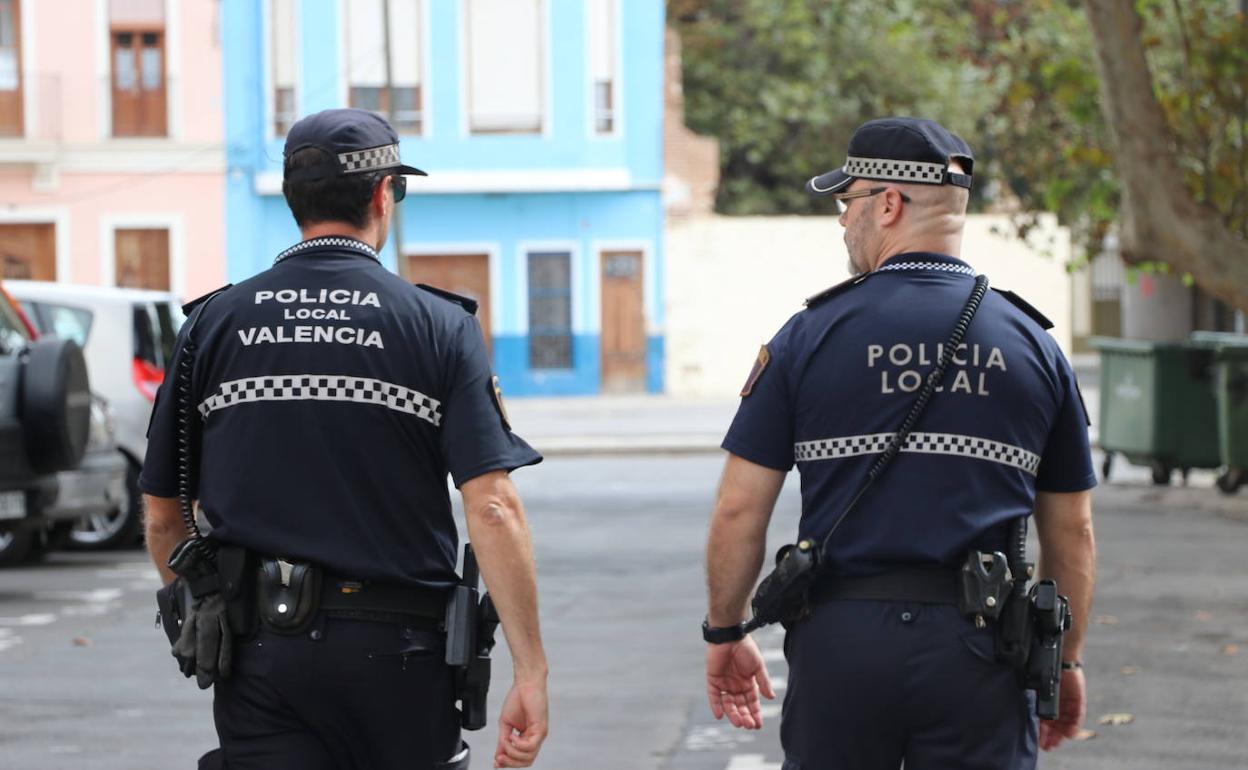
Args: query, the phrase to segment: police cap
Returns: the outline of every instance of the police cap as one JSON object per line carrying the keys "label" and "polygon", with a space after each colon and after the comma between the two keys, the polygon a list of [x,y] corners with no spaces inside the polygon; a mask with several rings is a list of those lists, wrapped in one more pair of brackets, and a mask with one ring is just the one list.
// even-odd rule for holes
{"label": "police cap", "polygon": [[[969,147],[961,138],[931,120],[905,117],[890,117],[870,121],[857,128],[849,143],[847,160],[842,167],[811,178],[806,185],[807,192],[816,196],[825,196],[842,191],[856,178],[875,180],[938,185],[951,184],[970,189],[972,180],[973,157]],[[956,173],[949,170],[950,161],[956,157],[965,173]]]}
{"label": "police cap", "polygon": [[[287,136],[283,153],[285,159],[284,178],[288,181],[312,181],[342,175],[390,170],[397,174],[426,176],[425,171],[400,163],[398,135],[388,122],[376,113],[361,109],[343,108],[325,110],[302,118],[292,126]],[[290,159],[295,153],[308,148],[320,150],[323,160],[318,163],[291,168]]]}

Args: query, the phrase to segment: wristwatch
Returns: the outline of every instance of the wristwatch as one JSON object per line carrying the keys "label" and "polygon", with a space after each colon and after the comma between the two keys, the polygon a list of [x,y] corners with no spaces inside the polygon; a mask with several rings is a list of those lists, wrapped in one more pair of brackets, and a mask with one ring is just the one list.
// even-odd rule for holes
{"label": "wristwatch", "polygon": [[1063,661],[1060,668],[1064,671],[1082,669],[1083,665],[1081,661],[1077,660],[1070,661]]}
{"label": "wristwatch", "polygon": [[744,626],[743,622],[735,625],[726,627],[710,627],[705,619],[702,624],[702,632],[704,641],[711,644],[722,644],[736,642],[741,640],[745,637]]}

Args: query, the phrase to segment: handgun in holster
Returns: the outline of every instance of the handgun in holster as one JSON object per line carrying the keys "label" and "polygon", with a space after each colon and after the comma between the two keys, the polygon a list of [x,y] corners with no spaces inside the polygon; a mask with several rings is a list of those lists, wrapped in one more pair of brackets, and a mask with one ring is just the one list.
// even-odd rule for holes
{"label": "handgun in holster", "polygon": [[447,606],[445,626],[447,635],[445,662],[455,669],[457,697],[461,705],[461,725],[465,730],[480,730],[487,722],[486,709],[491,670],[490,655],[495,644],[495,633],[500,620],[491,597],[487,593],[483,598],[479,594],[479,569],[471,543],[464,547],[463,574],[460,582],[453,590]]}

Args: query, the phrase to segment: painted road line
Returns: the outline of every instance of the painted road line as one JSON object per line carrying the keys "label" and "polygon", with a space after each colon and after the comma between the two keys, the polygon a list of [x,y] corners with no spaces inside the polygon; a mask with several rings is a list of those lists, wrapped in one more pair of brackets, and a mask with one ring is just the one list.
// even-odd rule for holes
{"label": "painted road line", "polygon": [[35,626],[48,625],[56,620],[57,615],[53,613],[38,613],[12,617],[0,617],[0,626]]}
{"label": "painted road line", "polygon": [[701,725],[693,727],[686,736],[684,743],[684,748],[689,751],[723,751],[735,749],[742,744],[752,743],[755,739],[754,735],[747,731],[732,727],[727,721],[725,716],[725,721],[721,724]]}
{"label": "painted road line", "polygon": [[766,762],[764,754],[739,754],[733,756],[724,770],[781,770],[783,763],[776,763]]}
{"label": "painted road line", "polygon": [[783,649],[775,648],[766,648],[761,651],[764,661],[769,662],[781,662],[785,661]]}
{"label": "painted road line", "polygon": [[123,590],[116,588],[103,588],[85,591],[38,591],[33,594],[34,598],[38,600],[69,601],[97,604],[109,602],[121,598],[123,594]]}

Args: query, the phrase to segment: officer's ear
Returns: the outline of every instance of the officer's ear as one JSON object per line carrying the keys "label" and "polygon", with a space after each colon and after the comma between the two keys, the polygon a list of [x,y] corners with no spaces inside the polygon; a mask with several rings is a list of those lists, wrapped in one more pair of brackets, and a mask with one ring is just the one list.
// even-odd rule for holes
{"label": "officer's ear", "polygon": [[391,181],[389,176],[382,176],[374,186],[372,192],[370,199],[370,213],[380,221],[383,221],[388,208],[394,204],[388,199]]}
{"label": "officer's ear", "polygon": [[895,224],[901,216],[903,206],[906,204],[900,191],[890,186],[880,196],[880,202],[874,211],[879,226],[886,227]]}

